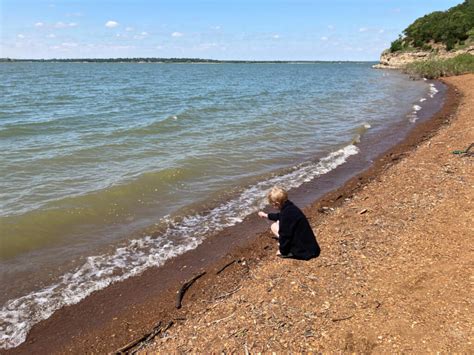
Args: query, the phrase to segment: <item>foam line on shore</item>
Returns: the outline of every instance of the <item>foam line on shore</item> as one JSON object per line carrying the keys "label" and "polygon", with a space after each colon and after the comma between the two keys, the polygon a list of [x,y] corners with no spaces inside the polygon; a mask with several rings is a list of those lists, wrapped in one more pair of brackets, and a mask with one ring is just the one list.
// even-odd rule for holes
{"label": "foam line on shore", "polygon": [[[428,99],[424,97],[419,100],[419,104],[415,104],[412,106],[412,110],[407,116],[409,120],[411,123],[415,123],[418,119],[418,112],[424,108],[420,105]],[[435,84],[434,83],[430,83],[429,85],[429,89],[428,96],[432,99],[439,91]]]}
{"label": "foam line on shore", "polygon": [[27,334],[33,325],[49,317],[57,310],[65,306],[77,303],[95,291],[102,289],[111,284],[139,274],[148,268],[161,265],[167,260],[195,248],[208,236],[240,222],[246,217],[264,206],[265,202],[262,197],[271,186],[281,185],[288,189],[296,188],[332,170],[346,162],[347,158],[358,153],[359,149],[355,145],[351,144],[329,154],[316,162],[305,162],[294,167],[288,172],[282,175],[277,175],[246,188],[235,198],[223,203],[206,213],[191,215],[180,219],[166,218],[162,221],[168,225],[164,233],[157,237],[148,236],[130,241],[128,245],[116,249],[114,253],[88,257],[83,265],[72,272],[65,274],[54,284],[19,298],[10,300],[0,309],[0,348],[6,349],[16,347],[26,340]]}

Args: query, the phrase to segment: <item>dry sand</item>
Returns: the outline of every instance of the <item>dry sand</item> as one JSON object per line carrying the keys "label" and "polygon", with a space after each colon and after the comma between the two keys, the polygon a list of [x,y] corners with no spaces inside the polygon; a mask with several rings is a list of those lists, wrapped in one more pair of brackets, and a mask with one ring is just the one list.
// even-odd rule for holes
{"label": "dry sand", "polygon": [[450,124],[442,127],[437,134],[410,151],[333,210],[321,210],[316,205],[306,210],[323,250],[320,258],[307,262],[276,258],[274,241],[270,239],[261,260],[235,262],[222,272],[222,282],[215,287],[199,280],[192,287],[208,289],[200,293],[191,294],[180,316],[175,317],[171,328],[158,334],[144,351],[167,352],[171,351],[204,352],[320,351],[329,352],[408,352],[413,353],[437,351],[473,353],[473,299],[474,175],[474,157],[451,154],[453,150],[464,149],[474,142],[474,74],[445,79],[448,84],[454,85],[463,95],[457,113]]}

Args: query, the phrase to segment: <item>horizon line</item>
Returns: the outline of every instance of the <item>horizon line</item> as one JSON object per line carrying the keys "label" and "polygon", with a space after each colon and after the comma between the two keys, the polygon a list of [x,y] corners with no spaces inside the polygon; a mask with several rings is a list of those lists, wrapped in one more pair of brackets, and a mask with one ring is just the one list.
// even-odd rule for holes
{"label": "horizon line", "polygon": [[270,59],[266,60],[252,59],[216,59],[192,57],[88,57],[80,58],[82,57],[59,58],[22,58],[0,57],[0,61],[106,61],[130,60],[143,61],[147,60],[160,61],[190,61],[213,62],[375,62],[379,60],[355,60],[333,59],[329,60],[311,59],[293,59],[289,60],[281,59]]}

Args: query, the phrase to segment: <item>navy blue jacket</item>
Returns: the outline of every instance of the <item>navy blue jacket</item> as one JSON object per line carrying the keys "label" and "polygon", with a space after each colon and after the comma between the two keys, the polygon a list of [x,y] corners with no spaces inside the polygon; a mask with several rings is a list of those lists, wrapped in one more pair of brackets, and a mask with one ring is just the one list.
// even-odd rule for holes
{"label": "navy blue jacket", "polygon": [[320,255],[320,248],[316,240],[315,236],[307,219],[301,210],[295,205],[291,201],[287,200],[283,205],[279,213],[268,213],[268,219],[275,221],[279,221],[279,245],[281,256],[291,256],[295,258],[307,260]]}

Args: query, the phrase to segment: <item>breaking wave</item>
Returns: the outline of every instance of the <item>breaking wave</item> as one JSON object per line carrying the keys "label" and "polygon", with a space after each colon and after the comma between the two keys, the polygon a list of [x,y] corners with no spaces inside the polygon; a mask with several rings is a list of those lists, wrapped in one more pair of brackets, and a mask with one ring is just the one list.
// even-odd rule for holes
{"label": "breaking wave", "polygon": [[[161,265],[167,260],[195,248],[208,236],[240,222],[247,216],[261,209],[265,204],[263,197],[268,189],[275,185],[281,185],[288,189],[295,188],[320,176],[327,173],[346,162],[347,158],[358,153],[359,149],[355,145],[351,144],[334,152],[315,162],[305,162],[294,167],[287,173],[275,176],[243,189],[237,197],[221,204],[207,212],[176,218],[165,217],[162,222],[166,225],[163,233],[156,237],[149,236],[129,241],[127,245],[117,248],[113,253],[87,257],[85,263],[73,271],[65,274],[54,284],[16,299],[9,300],[0,311],[0,347],[6,349],[15,347],[24,342],[31,327],[42,320],[49,318],[55,311],[63,307],[77,303],[95,291],[102,289],[111,284],[139,274],[148,268]],[[364,130],[370,127],[364,125]]]}

